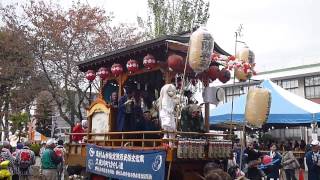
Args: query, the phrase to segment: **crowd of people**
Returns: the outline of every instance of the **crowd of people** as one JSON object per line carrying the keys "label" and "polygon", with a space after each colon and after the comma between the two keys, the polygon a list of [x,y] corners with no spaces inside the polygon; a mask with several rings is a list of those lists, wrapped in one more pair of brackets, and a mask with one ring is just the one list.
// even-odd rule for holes
{"label": "crowd of people", "polygon": [[[30,180],[34,175],[32,166],[34,166],[36,162],[35,152],[30,149],[31,145],[28,141],[22,143],[18,142],[14,148],[10,145],[9,141],[2,141],[1,144],[0,163],[4,162],[8,162],[8,165],[4,168],[1,164],[0,177],[5,177],[9,179],[16,180]],[[48,180],[54,180],[63,179],[63,172],[64,168],[63,162],[65,151],[62,140],[60,140],[56,143],[54,139],[49,139],[42,147],[39,152],[41,160],[40,171],[41,179]]]}
{"label": "crowd of people", "polygon": [[7,169],[9,170],[10,174],[8,174],[13,180],[18,179],[23,180],[27,180],[31,178],[28,178],[32,175],[31,170],[31,166],[35,164],[35,156],[34,152],[30,149],[30,144],[29,142],[21,143],[17,143],[17,145],[15,149],[12,148],[9,142],[10,141],[2,141],[1,144],[1,149],[0,160],[1,162],[8,161],[9,163]]}
{"label": "crowd of people", "polygon": [[276,144],[279,149],[279,150],[283,151],[286,147],[287,146],[288,146],[294,150],[297,151],[305,151],[306,149],[306,142],[304,140],[300,140],[300,142],[297,140],[287,140],[287,142],[283,141],[279,142],[279,141],[270,140],[266,143],[259,143],[256,141],[253,142],[253,146],[257,149],[262,150],[268,150],[271,145],[272,144]]}
{"label": "crowd of people", "polygon": [[[320,158],[319,149],[320,145],[318,141],[314,140],[308,145],[303,145],[304,141],[300,142],[299,149],[297,146],[290,143],[285,144],[283,148],[280,152],[278,146],[275,142],[269,145],[269,151],[265,152],[260,151],[261,146],[255,142],[251,141],[248,142],[246,147],[244,150],[243,155],[241,158],[241,150],[239,146],[235,143],[233,154],[228,161],[228,167],[227,165],[228,172],[233,172],[237,171],[244,173],[246,178],[251,179],[258,180],[263,179],[273,179],[275,180],[280,179],[280,174],[281,170],[283,171],[287,180],[298,180],[297,171],[304,169],[308,171],[308,180],[320,180]],[[304,156],[301,158],[296,157],[293,150],[306,150]],[[237,174],[233,173],[233,178],[241,177],[242,173]],[[305,167],[304,162],[306,165]]]}

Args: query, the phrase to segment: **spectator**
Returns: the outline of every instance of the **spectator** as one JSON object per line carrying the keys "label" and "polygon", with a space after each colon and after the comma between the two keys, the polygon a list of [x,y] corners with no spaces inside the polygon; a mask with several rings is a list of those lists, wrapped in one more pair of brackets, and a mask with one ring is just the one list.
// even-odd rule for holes
{"label": "spectator", "polygon": [[57,165],[58,177],[59,180],[64,179],[64,155],[66,154],[66,150],[63,145],[64,144],[63,140],[59,140],[58,143],[58,144],[54,149],[54,151],[57,156],[62,158],[62,162]]}
{"label": "spectator", "polygon": [[[79,122],[78,121],[73,129],[72,133],[84,133],[84,129],[82,128],[82,124]],[[76,135],[72,135],[72,140],[75,142],[81,143],[83,139],[83,137],[86,135],[78,134]]]}
{"label": "spectator", "polygon": [[62,162],[62,157],[57,156],[55,152],[54,153],[55,143],[53,139],[51,139],[47,141],[46,146],[47,146],[41,158],[42,173],[44,176],[45,180],[57,180],[58,173],[57,172],[57,168],[58,164]]}
{"label": "spectator", "polygon": [[287,144],[293,148],[294,147],[292,142],[290,141],[292,140],[288,140]]}
{"label": "spectator", "polygon": [[41,158],[43,153],[46,148],[46,144],[47,143],[43,142],[42,141],[41,146],[39,154],[40,158]]}
{"label": "spectator", "polygon": [[294,145],[294,150],[299,150],[299,146],[300,146],[297,140],[295,140]]}
{"label": "spectator", "polygon": [[298,163],[292,151],[292,148],[288,145],[286,146],[285,147],[285,151],[283,155],[282,164],[283,168],[285,171],[286,179],[289,180],[297,180],[297,178],[295,176],[295,170],[297,167]]}
{"label": "spectator", "polygon": [[300,143],[300,150],[304,151],[306,147],[306,144],[304,140],[301,140]]}
{"label": "spectator", "polygon": [[35,155],[33,151],[31,150],[30,149],[30,144],[29,142],[25,142],[23,148],[17,152],[16,157],[16,161],[18,169],[19,179],[20,180],[29,180],[31,175],[32,177],[31,166],[35,164]]}
{"label": "spectator", "polygon": [[259,149],[259,145],[255,140],[253,143],[253,148],[257,150]]}
{"label": "spectator", "polygon": [[[10,143],[8,141],[4,141],[3,140],[2,145],[0,156],[2,161],[8,160],[10,162],[8,168],[9,171],[11,175],[12,175],[16,174],[15,167],[15,160],[13,156],[10,151]],[[15,175],[15,179],[17,178]]]}
{"label": "spectator", "polygon": [[320,178],[320,165],[319,148],[319,143],[317,140],[313,140],[311,143],[312,147],[311,151],[307,152],[305,156],[306,158],[306,162],[308,169],[308,180],[319,180]]}
{"label": "spectator", "polygon": [[262,176],[261,172],[258,168],[258,166],[261,162],[261,153],[257,151],[254,147],[252,142],[248,142],[247,148],[244,152],[245,156],[246,156],[247,170],[246,177],[250,179],[259,180],[260,180]]}
{"label": "spectator", "polygon": [[267,178],[268,180],[272,179],[276,180],[279,179],[279,173],[281,162],[282,157],[281,156],[279,152],[277,152],[277,148],[276,144],[272,144],[270,148],[270,153],[269,155],[272,159],[272,165],[269,166],[270,170],[270,172],[267,176]]}

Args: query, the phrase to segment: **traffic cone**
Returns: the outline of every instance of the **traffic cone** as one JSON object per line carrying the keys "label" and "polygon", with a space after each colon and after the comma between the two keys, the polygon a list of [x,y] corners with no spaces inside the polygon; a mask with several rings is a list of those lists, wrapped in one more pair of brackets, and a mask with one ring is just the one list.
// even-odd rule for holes
{"label": "traffic cone", "polygon": [[299,180],[304,180],[304,171],[305,170],[301,169],[299,171]]}

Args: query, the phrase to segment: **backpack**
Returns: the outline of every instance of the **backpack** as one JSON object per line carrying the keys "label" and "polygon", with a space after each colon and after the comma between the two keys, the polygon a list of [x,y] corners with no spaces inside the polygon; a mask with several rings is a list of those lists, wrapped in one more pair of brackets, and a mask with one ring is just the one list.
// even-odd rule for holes
{"label": "backpack", "polygon": [[63,159],[64,158],[65,150],[63,146],[59,146],[59,144],[55,149],[54,147],[54,151],[57,156],[62,158]]}
{"label": "backpack", "polygon": [[[62,158],[63,160],[64,156],[64,150],[63,146],[56,146],[58,147],[54,148],[54,152],[57,156]],[[63,171],[63,161],[57,165],[58,175],[60,177]]]}
{"label": "backpack", "polygon": [[29,168],[32,164],[32,158],[31,151],[27,149],[22,149],[21,151],[20,149],[18,160],[18,164],[20,168],[20,169],[25,170]]}

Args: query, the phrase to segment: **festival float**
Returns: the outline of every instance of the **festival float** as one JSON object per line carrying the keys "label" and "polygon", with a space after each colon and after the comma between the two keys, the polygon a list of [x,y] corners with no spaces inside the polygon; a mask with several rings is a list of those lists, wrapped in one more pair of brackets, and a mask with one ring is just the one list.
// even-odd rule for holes
{"label": "festival float", "polygon": [[[212,81],[228,82],[231,77],[230,71],[235,69],[242,75],[237,75],[238,80],[244,80],[254,73],[254,62],[242,61],[226,52],[213,40],[213,36],[202,27],[190,35],[179,36],[169,35],[165,36],[104,54],[82,62],[78,66],[80,70],[85,73],[90,85],[95,79],[97,74],[101,85],[96,99],[92,102],[87,110],[88,124],[88,131],[81,134],[86,136],[84,143],[68,143],[68,152],[66,156],[66,163],[70,166],[82,165],[92,177],[108,177],[120,179],[199,179],[205,164],[210,161],[228,158],[232,149],[232,142],[223,134],[209,133],[209,100],[200,105],[191,98],[193,93],[197,91],[204,91]],[[213,101],[220,101],[224,93],[216,90],[207,92],[206,96],[215,97]],[[116,92],[120,104],[112,103],[111,94]],[[143,113],[144,119],[150,120],[150,122],[141,123],[139,111]],[[135,91],[133,98],[127,95]],[[142,124],[142,128],[138,128],[138,124]],[[141,95],[137,98],[137,91]],[[123,104],[123,98],[127,98]]]}

